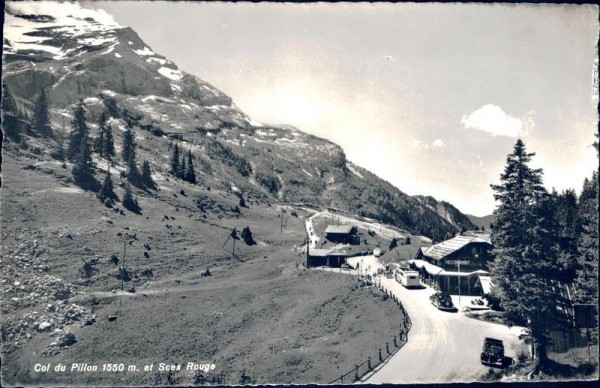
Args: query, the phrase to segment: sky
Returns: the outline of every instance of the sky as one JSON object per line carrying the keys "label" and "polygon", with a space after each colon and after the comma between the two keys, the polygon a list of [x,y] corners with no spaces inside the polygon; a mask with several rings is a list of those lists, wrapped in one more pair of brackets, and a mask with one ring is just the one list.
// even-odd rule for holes
{"label": "sky", "polygon": [[348,159],[387,180],[408,194],[430,195],[453,204],[466,213],[482,216],[491,213],[495,206],[490,184],[496,184],[517,138],[524,140],[528,151],[537,153],[530,165],[544,168],[544,184],[550,189],[574,188],[579,192],[583,182],[599,164],[592,145],[597,124],[596,99],[592,94],[594,61],[597,57],[598,7],[589,5],[425,4],[276,4],[123,1],[79,3],[85,7],[101,9],[112,15],[121,26],[131,26],[152,49],[176,63],[179,68],[210,83],[232,97],[237,106],[258,121],[271,124],[290,124],[301,130],[330,140],[343,147]]}

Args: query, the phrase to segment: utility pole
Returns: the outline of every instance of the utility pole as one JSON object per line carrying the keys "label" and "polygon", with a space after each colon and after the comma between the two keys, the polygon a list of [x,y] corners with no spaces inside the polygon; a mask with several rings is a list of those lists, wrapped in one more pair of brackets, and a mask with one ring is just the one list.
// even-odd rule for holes
{"label": "utility pole", "polygon": [[235,243],[237,235],[237,227],[234,227],[234,231],[235,237],[233,239],[233,256],[235,259]]}
{"label": "utility pole", "polygon": [[124,251],[122,264],[121,271],[121,290],[124,290],[124,280],[126,268],[125,266],[126,260],[126,249],[127,239],[125,239],[124,242]]}
{"label": "utility pole", "polygon": [[460,259],[457,259],[458,267],[459,276],[458,277],[458,281],[459,299],[459,306],[461,306],[461,278],[460,263]]}

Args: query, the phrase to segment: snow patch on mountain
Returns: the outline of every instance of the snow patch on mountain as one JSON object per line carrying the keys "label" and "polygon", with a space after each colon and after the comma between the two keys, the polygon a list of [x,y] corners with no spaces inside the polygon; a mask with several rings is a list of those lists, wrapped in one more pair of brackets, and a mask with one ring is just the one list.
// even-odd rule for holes
{"label": "snow patch on mountain", "polygon": [[[78,3],[36,2],[11,2],[6,4],[4,27],[3,31],[4,37],[9,43],[4,45],[4,51],[11,53],[20,51],[33,50],[49,52],[62,59],[66,56],[66,51],[61,48],[44,43],[49,37],[35,37],[27,35],[37,30],[52,31],[71,37],[85,35],[89,37],[81,39],[81,44],[94,45],[105,43],[111,38],[113,42],[116,37],[91,38],[90,36],[95,36],[100,32],[104,32],[117,28],[121,28],[107,12],[98,10],[83,8]],[[35,15],[47,15],[49,17],[43,18],[31,19],[23,17],[23,15]]]}
{"label": "snow patch on mountain", "polygon": [[158,72],[162,75],[172,80],[176,81],[180,80],[183,76],[182,72],[179,70],[175,70],[170,68],[164,67],[158,68]]}
{"label": "snow patch on mountain", "polygon": [[252,118],[248,117],[245,117],[245,119],[251,126],[256,127],[263,127],[265,126],[261,123],[257,121]]}
{"label": "snow patch on mountain", "polygon": [[346,163],[346,166],[348,169],[350,171],[355,175],[362,179],[364,179],[364,178],[361,173],[357,171],[352,164],[348,163]]}
{"label": "snow patch on mountain", "polygon": [[[147,47],[142,48],[144,49],[138,50],[133,50],[135,53],[141,56],[148,56],[155,55],[157,54]],[[129,42],[130,44],[132,43],[130,42]]]}
{"label": "snow patch on mountain", "polygon": [[168,62],[166,59],[155,57],[150,57],[145,60],[149,63],[156,62],[162,65],[166,64]]}
{"label": "snow patch on mountain", "polygon": [[114,36],[110,37],[105,37],[97,38],[99,37],[91,38],[86,38],[78,39],[78,43],[81,44],[91,46],[95,46],[102,45],[108,43],[114,42],[118,39]]}
{"label": "snow patch on mountain", "polygon": [[[111,45],[108,49],[101,53],[101,55],[103,55],[111,53],[115,48],[118,43],[114,43],[116,44]],[[117,54],[116,52],[115,54]]]}

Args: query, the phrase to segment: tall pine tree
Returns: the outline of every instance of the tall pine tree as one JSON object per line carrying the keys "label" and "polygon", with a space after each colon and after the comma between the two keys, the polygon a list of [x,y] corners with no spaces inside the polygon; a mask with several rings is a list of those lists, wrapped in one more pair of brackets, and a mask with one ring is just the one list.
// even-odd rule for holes
{"label": "tall pine tree", "polygon": [[8,87],[3,82],[2,107],[2,125],[3,133],[9,138],[16,142],[21,141],[21,124],[19,121],[19,109]]}
{"label": "tall pine tree", "polygon": [[39,134],[43,136],[49,137],[53,137],[53,134],[50,122],[49,111],[49,105],[45,90],[46,89],[42,88],[38,95],[35,105],[34,109],[33,130]]}
{"label": "tall pine tree", "polygon": [[135,156],[136,151],[135,149],[136,145],[133,131],[133,127],[131,121],[128,121],[126,130],[123,135],[123,142],[122,153],[121,153],[123,161],[126,163],[131,159],[135,160]]}
{"label": "tall pine tree", "polygon": [[155,189],[156,187],[155,183],[152,178],[151,173],[151,168],[149,162],[145,160],[142,165],[142,171],[141,176],[142,184],[146,187],[150,189]]}
{"label": "tall pine tree", "polygon": [[513,153],[509,154],[504,171],[500,176],[501,184],[491,186],[495,192],[494,197],[499,204],[495,211],[496,221],[491,235],[494,259],[490,266],[496,292],[505,310],[505,317],[508,324],[525,326],[531,339],[531,352],[536,361],[535,372],[546,366],[546,333],[553,325],[558,323],[557,301],[559,297],[553,288],[553,281],[558,277],[557,268],[558,247],[555,241],[556,227],[556,220],[549,196],[542,184],[542,169],[531,169],[528,165],[534,153],[527,153],[523,142],[519,138],[514,147]]}
{"label": "tall pine tree", "polygon": [[557,238],[560,248],[560,252],[559,263],[564,275],[561,280],[566,283],[571,283],[575,279],[578,253],[577,241],[581,232],[580,221],[578,215],[577,195],[573,189],[568,189],[559,194],[554,189],[551,195],[555,212],[557,225],[558,229],[557,234]]}
{"label": "tall pine tree", "polygon": [[89,135],[89,129],[87,126],[85,114],[85,105],[81,99],[74,110],[73,118],[71,123],[72,131],[69,142],[66,152],[66,155],[69,160],[74,161],[77,157],[80,152],[80,147],[82,143],[82,138],[88,139]]}
{"label": "tall pine tree", "polygon": [[171,159],[171,171],[170,171],[174,176],[179,177],[180,175],[181,167],[180,156],[180,152],[179,148],[177,144],[174,144],[173,151]]}
{"label": "tall pine tree", "polygon": [[99,129],[98,133],[98,137],[95,142],[94,149],[98,153],[100,157],[106,157],[105,145],[106,143],[105,139],[106,135],[106,128],[107,116],[106,111],[103,111],[100,116],[98,120],[98,125]]}
{"label": "tall pine tree", "polygon": [[115,155],[114,139],[113,138],[112,128],[109,124],[108,126],[107,124],[104,137],[104,141],[103,150],[105,155],[104,156],[106,159],[111,160]]}
{"label": "tall pine tree", "polygon": [[83,189],[85,190],[96,191],[98,188],[98,183],[93,174],[93,166],[91,156],[91,151],[87,132],[83,132],[85,136],[81,137],[81,141],[78,154],[77,154],[74,162],[75,164],[72,171],[75,183]]}
{"label": "tall pine tree", "polygon": [[132,212],[133,212],[137,214],[141,214],[141,209],[137,200],[133,195],[131,189],[131,187],[127,184],[125,187],[125,192],[122,203],[125,208]]}
{"label": "tall pine tree", "polygon": [[196,176],[193,163],[193,156],[190,149],[189,151],[188,149],[188,156],[187,154],[188,160],[187,165],[187,169],[185,173],[185,180],[193,184],[196,184],[197,182]]}
{"label": "tall pine tree", "polygon": [[577,303],[590,304],[598,305],[598,194],[598,173],[594,172],[591,179],[585,178],[579,204],[579,218],[581,221],[582,232],[578,243],[579,253],[577,276],[575,284],[575,299]]}
{"label": "tall pine tree", "polygon": [[98,195],[99,200],[103,203],[108,207],[112,207],[115,203],[115,201],[118,201],[118,197],[114,191],[113,183],[111,177],[110,170],[111,169],[107,170],[105,179],[101,189]]}
{"label": "tall pine tree", "polygon": [[137,166],[136,157],[136,144],[132,126],[131,121],[128,121],[127,128],[123,136],[123,142],[122,157],[128,168],[127,177],[132,184],[137,186],[141,184],[140,178],[140,174]]}

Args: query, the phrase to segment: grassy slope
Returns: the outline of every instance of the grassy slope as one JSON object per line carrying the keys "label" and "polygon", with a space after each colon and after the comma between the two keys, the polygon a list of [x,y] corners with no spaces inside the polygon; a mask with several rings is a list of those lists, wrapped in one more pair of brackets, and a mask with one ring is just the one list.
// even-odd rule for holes
{"label": "grassy slope", "polygon": [[[143,215],[119,214],[102,206],[92,194],[80,192],[63,182],[70,172],[55,164],[45,162],[34,169],[23,169],[26,165],[36,163],[34,159],[16,158],[5,152],[3,167],[2,218],[3,252],[9,259],[3,265],[17,268],[10,274],[24,281],[33,274],[12,257],[18,246],[36,239],[40,247],[28,254],[48,264],[48,273],[74,285],[80,291],[68,301],[89,308],[98,318],[93,326],[69,325],[79,342],[54,356],[44,357],[40,354],[54,338],[31,329],[32,340],[21,342],[18,347],[3,345],[4,359],[13,373],[2,372],[6,383],[51,384],[167,384],[165,373],[112,374],[106,373],[43,375],[33,372],[34,363],[83,362],[90,364],[116,362],[141,364],[162,362],[185,363],[190,361],[215,362],[218,372],[226,372],[226,383],[237,383],[244,368],[256,383],[327,382],[366,358],[397,331],[399,315],[394,304],[381,298],[377,291],[357,288],[353,278],[337,274],[306,271],[295,266],[302,259],[293,248],[304,240],[304,219],[290,216],[281,235],[277,208],[253,203],[237,219],[232,213],[215,211],[204,215],[197,211],[193,200],[195,193],[210,196],[228,208],[239,201],[234,195],[198,186],[192,188],[173,181],[165,182],[156,199],[138,192]],[[126,287],[136,286],[136,294],[109,292],[119,286],[114,265],[108,260],[112,253],[122,257],[123,244],[119,232],[136,233],[138,240],[127,248],[127,263],[135,278]],[[222,247],[230,228],[250,226],[259,245],[250,247],[238,242],[239,261],[232,258]],[[41,304],[27,307],[12,306],[1,319],[18,321],[23,314],[45,309]],[[81,277],[82,258],[88,259],[98,258],[97,275],[87,280]],[[171,377],[177,383],[192,384],[193,375],[182,372]],[[213,277],[201,277],[200,272],[210,266]],[[150,244],[149,258],[144,257],[144,244]],[[153,269],[152,278],[141,273],[147,268]],[[108,315],[117,315],[117,321],[107,322]],[[14,294],[5,291],[3,297],[8,301]],[[186,197],[177,193],[185,187]]]}

